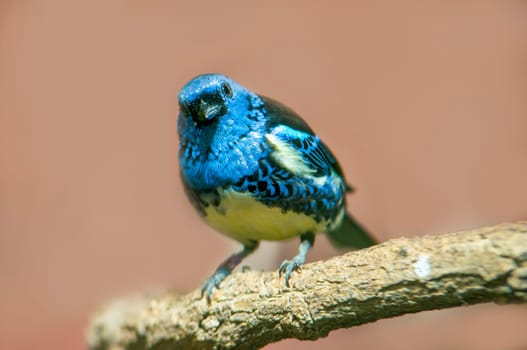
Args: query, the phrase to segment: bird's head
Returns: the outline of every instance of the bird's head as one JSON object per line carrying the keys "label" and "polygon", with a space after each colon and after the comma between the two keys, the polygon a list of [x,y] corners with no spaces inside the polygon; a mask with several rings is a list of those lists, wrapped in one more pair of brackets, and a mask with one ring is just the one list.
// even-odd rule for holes
{"label": "bird's head", "polygon": [[189,81],[181,90],[178,96],[180,111],[178,118],[178,133],[180,141],[179,153],[180,163],[185,177],[194,187],[207,188],[237,181],[241,176],[251,174],[257,165],[262,153],[267,151],[263,148],[266,126],[266,117],[264,111],[264,102],[258,95],[243,87],[227,77],[219,74],[205,74],[196,77]]}
{"label": "bird's head", "polygon": [[178,97],[180,112],[184,117],[190,117],[195,122],[197,126],[206,126],[216,121],[238,105],[240,100],[245,99],[247,95],[246,90],[228,77],[218,74],[204,74],[196,77],[189,81],[181,90]]}

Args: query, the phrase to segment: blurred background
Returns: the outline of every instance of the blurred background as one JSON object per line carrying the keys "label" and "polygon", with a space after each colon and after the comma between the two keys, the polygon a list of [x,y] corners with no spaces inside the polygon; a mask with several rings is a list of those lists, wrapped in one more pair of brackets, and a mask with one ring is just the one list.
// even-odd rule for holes
{"label": "blurred background", "polygon": [[[269,1],[250,4],[246,1],[209,2],[145,1],[24,1],[0,0],[0,349],[82,349],[89,315],[103,302],[122,295],[169,286],[185,292],[196,288],[238,245],[213,231],[200,220],[184,196],[178,175],[176,122],[178,89],[190,78],[205,71],[228,74],[243,85],[284,102],[303,115],[337,155],[356,193],[349,198],[350,209],[381,241],[396,237],[439,233],[527,218],[527,3],[520,1],[431,1],[423,2],[361,1]],[[482,305],[473,307],[409,315],[337,332],[317,342],[282,341],[265,349],[365,348],[370,349],[527,349],[527,307]],[[246,263],[257,269],[273,270],[296,251],[299,242],[267,243]],[[339,254],[320,235],[309,261]]]}

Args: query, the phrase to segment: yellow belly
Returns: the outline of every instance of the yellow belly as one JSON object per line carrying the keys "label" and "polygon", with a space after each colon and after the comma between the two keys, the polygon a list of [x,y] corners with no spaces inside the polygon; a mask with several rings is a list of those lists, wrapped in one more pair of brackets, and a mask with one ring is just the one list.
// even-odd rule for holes
{"label": "yellow belly", "polygon": [[245,242],[249,240],[283,240],[309,232],[320,232],[325,230],[327,223],[323,222],[318,223],[310,217],[303,214],[290,211],[283,213],[280,208],[271,208],[257,201],[249,195],[227,190],[220,193],[221,202],[218,207],[209,206],[205,209],[206,213],[205,219],[208,224],[220,232],[228,236],[241,242]]}

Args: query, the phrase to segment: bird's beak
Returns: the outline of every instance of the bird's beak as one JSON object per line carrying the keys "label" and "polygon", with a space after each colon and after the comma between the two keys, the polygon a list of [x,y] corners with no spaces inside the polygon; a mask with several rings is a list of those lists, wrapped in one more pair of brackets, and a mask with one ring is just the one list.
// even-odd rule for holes
{"label": "bird's beak", "polygon": [[218,105],[214,104],[210,104],[205,101],[206,100],[201,100],[199,104],[199,107],[197,112],[197,116],[200,121],[209,121],[211,120],[222,113],[222,107]]}

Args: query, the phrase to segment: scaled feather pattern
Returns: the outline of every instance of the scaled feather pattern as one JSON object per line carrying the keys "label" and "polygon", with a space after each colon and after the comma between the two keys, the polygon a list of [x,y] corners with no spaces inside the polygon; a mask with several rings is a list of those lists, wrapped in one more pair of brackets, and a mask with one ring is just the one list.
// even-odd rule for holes
{"label": "scaled feather pattern", "polygon": [[[347,244],[347,233],[338,232],[345,226],[351,229],[349,235],[368,236],[360,226],[352,221],[345,209],[345,195],[349,188],[344,179],[343,173],[333,154],[301,117],[283,104],[252,92],[224,75],[216,74],[203,74],[189,81],[181,90],[178,97],[180,108],[178,120],[180,171],[186,193],[192,203],[207,223],[222,233],[241,242],[244,246],[244,250],[233,255],[221,265],[213,276],[206,281],[203,289],[210,299],[211,292],[232,270],[243,258],[254,250],[260,240],[280,240],[300,236],[302,243],[298,255],[283,264],[280,270],[286,273],[286,284],[292,271],[304,262],[305,255],[314,242],[314,234],[318,232],[335,233],[341,236],[337,243]],[[353,237],[349,243],[353,245]]]}

